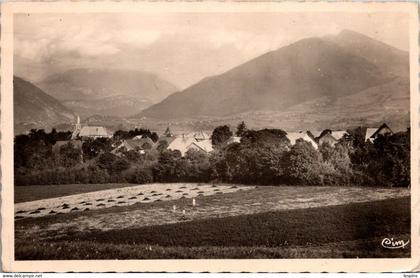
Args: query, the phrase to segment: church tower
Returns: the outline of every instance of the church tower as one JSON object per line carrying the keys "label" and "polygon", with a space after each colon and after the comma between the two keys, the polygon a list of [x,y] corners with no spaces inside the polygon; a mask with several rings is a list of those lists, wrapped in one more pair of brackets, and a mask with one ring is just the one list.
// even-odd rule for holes
{"label": "church tower", "polygon": [[71,139],[73,140],[77,138],[81,130],[80,118],[77,114],[77,122],[76,122],[74,131],[73,131]]}

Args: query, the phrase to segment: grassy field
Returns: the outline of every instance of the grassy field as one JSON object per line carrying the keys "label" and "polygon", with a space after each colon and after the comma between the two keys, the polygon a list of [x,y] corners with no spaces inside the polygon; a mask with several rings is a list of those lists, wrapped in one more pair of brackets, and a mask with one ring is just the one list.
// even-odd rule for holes
{"label": "grassy field", "polygon": [[[102,243],[84,241],[76,242],[45,242],[33,241],[23,247],[16,248],[16,260],[79,260],[118,259],[122,260],[127,259],[234,259],[295,258],[402,258],[409,257],[410,252],[409,248],[392,250],[388,249],[383,249],[379,244],[383,238],[374,238],[361,240],[311,246],[277,247],[273,248],[267,247],[250,247],[246,246],[240,247],[206,246],[194,247],[183,247],[179,246],[171,247],[165,247],[153,245],[135,244],[124,244]],[[409,234],[405,234],[402,238],[409,238]]]}
{"label": "grassy field", "polygon": [[[65,230],[87,231],[92,229],[99,230],[126,229],[183,222],[182,217],[182,210],[186,210],[186,217],[191,221],[254,214],[267,212],[320,207],[381,200],[409,196],[409,190],[401,188],[397,189],[342,187],[319,187],[315,186],[309,187],[287,186],[262,186],[255,189],[239,191],[234,193],[218,194],[196,198],[197,206],[192,207],[192,202],[190,198],[148,203],[137,203],[127,206],[117,206],[99,209],[100,210],[78,211],[64,214],[42,217],[37,219],[31,218],[22,219],[16,222],[16,230],[28,237],[33,237],[30,226],[35,224],[38,228],[37,233],[41,232],[49,237]],[[174,213],[172,209],[175,204],[178,210]],[[181,187],[181,184],[173,184],[173,186]]]}
{"label": "grassy field", "polygon": [[[93,229],[84,231],[68,229],[44,240],[38,240],[42,237],[16,235],[16,260],[39,259],[122,259],[163,258],[259,258],[364,257],[410,257],[410,248],[391,250],[381,248],[380,243],[383,237],[393,237],[408,240],[410,232],[410,197],[396,199],[311,208],[271,212],[216,218],[137,228],[115,229],[107,231]],[[27,230],[35,226],[29,222],[20,224],[21,228]]]}

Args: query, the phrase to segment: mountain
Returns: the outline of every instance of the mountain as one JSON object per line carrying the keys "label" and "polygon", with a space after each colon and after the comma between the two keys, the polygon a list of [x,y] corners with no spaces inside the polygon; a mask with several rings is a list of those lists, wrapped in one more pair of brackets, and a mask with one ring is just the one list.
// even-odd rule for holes
{"label": "mountain", "polygon": [[[397,49],[355,32],[345,30],[336,36],[330,37],[304,39],[274,51],[267,53],[234,68],[220,75],[207,78],[184,90],[171,95],[161,102],[146,109],[134,117],[138,119],[155,119],[163,121],[173,119],[239,119],[243,116],[254,120],[261,115],[271,114],[267,119],[264,115],[262,124],[274,124],[281,125],[291,119],[295,128],[300,128],[304,122],[310,122],[318,117],[324,119],[318,124],[329,126],[335,119],[336,114],[342,110],[347,112],[339,115],[347,120],[359,116],[354,113],[360,106],[363,96],[368,94],[370,87],[376,93],[371,93],[372,98],[368,105],[363,106],[365,116],[369,117],[369,111],[378,111],[385,115],[391,112],[385,108],[395,105],[391,97],[387,103],[379,101],[382,97],[381,90],[400,96],[405,107],[409,109],[409,94],[408,53]],[[322,108],[317,105],[322,101],[328,104]],[[284,114],[292,118],[283,118]],[[299,110],[299,105],[306,108]],[[396,88],[397,92],[388,88]],[[295,119],[299,119],[297,125]]]}
{"label": "mountain", "polygon": [[23,132],[32,128],[41,128],[48,129],[57,124],[64,123],[70,123],[74,121],[74,113],[69,109],[62,105],[59,101],[45,93],[39,88],[33,84],[21,78],[14,76],[13,81],[14,103],[14,118],[15,132],[18,133]]}
{"label": "mountain", "polygon": [[162,100],[178,89],[175,86],[153,74],[141,71],[110,69],[74,69],[49,76],[39,83],[39,87],[52,96],[56,98],[83,117],[87,117],[95,114],[104,115],[119,116],[123,117],[132,114],[148,107]]}
{"label": "mountain", "polygon": [[327,39],[345,49],[346,51],[364,58],[375,65],[383,71],[400,77],[409,78],[409,53],[398,49],[359,33],[349,30],[344,30],[336,36],[327,37]]}

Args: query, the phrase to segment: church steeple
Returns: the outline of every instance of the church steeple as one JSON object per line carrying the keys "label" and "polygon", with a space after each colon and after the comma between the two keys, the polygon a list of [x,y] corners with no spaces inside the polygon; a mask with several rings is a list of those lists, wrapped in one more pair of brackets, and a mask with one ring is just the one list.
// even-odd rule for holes
{"label": "church steeple", "polygon": [[71,140],[72,138],[72,140],[77,138],[81,130],[80,118],[79,115],[77,115],[77,119],[74,130],[72,134]]}

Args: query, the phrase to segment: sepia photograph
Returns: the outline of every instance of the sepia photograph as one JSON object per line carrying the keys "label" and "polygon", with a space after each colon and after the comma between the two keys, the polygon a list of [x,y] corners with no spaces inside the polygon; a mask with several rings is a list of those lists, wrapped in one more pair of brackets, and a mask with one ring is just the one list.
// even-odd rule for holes
{"label": "sepia photograph", "polygon": [[81,12],[18,9],[9,16],[12,60],[10,78],[13,115],[9,165],[12,173],[11,196],[13,251],[14,261],[118,260],[277,259],[409,259],[414,256],[413,233],[412,190],[419,185],[412,175],[413,128],[419,128],[412,111],[417,67],[410,66],[410,58],[418,54],[412,21],[417,6],[404,6],[412,9],[364,9],[361,4],[357,10],[317,11],[293,9],[214,9],[164,9],[104,12],[90,10]]}

